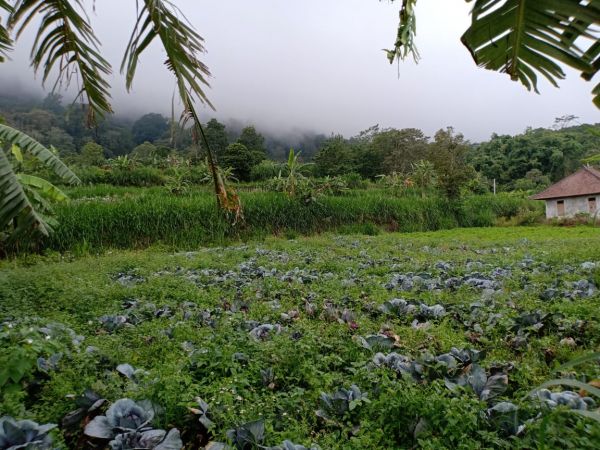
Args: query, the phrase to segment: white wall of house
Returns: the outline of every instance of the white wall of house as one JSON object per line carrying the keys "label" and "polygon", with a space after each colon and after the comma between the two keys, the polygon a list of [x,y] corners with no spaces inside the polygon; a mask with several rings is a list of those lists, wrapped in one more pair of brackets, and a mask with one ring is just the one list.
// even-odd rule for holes
{"label": "white wall of house", "polygon": [[[597,213],[600,217],[600,194],[592,195],[576,197],[571,197],[547,200],[546,201],[546,218],[572,217],[578,214],[585,213],[593,215]],[[559,214],[559,203],[560,201],[564,202],[564,215]],[[590,199],[595,199],[595,210],[593,207],[593,203]]]}

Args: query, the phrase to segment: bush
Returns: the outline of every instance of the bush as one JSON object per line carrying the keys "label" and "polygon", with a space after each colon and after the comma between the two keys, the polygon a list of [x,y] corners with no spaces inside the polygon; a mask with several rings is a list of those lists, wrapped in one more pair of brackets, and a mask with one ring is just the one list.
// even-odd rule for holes
{"label": "bush", "polygon": [[165,179],[160,170],[149,167],[141,167],[129,170],[116,169],[111,171],[109,176],[108,183],[118,186],[134,186],[138,187],[159,186],[165,184]]}
{"label": "bush", "polygon": [[222,168],[231,168],[235,177],[241,181],[249,181],[252,167],[252,154],[244,144],[235,143],[228,146],[223,153],[219,155],[219,163]]}
{"label": "bush", "polygon": [[360,174],[356,173],[350,173],[344,175],[340,177],[345,183],[349,189],[364,189],[368,187],[368,182],[362,178]]}
{"label": "bush", "polygon": [[253,181],[266,181],[278,177],[281,172],[282,177],[289,175],[289,170],[285,164],[279,163],[269,160],[265,160],[255,166],[251,168],[250,179]]}

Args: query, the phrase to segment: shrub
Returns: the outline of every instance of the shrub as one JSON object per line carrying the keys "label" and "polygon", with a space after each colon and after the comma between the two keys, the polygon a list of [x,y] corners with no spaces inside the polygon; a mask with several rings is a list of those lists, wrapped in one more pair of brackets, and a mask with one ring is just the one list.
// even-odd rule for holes
{"label": "shrub", "polygon": [[250,174],[250,179],[253,181],[266,181],[278,177],[281,172],[282,178],[290,174],[285,164],[279,163],[269,160],[265,160],[260,163],[252,168]]}
{"label": "shrub", "polygon": [[356,173],[349,173],[340,177],[344,182],[349,189],[365,189],[368,185],[367,181],[362,178],[360,174]]}

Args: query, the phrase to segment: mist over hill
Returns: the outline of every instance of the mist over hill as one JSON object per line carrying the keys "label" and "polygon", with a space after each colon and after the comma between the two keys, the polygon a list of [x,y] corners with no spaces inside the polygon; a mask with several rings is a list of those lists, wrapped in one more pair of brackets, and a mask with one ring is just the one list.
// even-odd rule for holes
{"label": "mist over hill", "polygon": [[[355,136],[345,136],[333,133],[327,134],[312,130],[292,129],[273,130],[256,126],[252,122],[235,118],[219,119],[208,116],[205,120],[205,129],[217,157],[231,144],[239,142],[244,130],[251,130],[258,142],[256,150],[268,159],[280,162],[286,160],[290,147],[301,153],[301,160],[305,162],[315,161],[314,173],[323,176],[335,176],[353,173],[372,179],[381,174],[406,173],[421,160],[435,160],[437,134],[428,137],[422,130],[411,128],[384,128],[374,125]],[[50,94],[43,97],[40,92],[22,90],[17,85],[8,90],[4,85],[0,92],[0,114],[8,124],[25,131],[46,146],[54,146],[62,156],[75,160],[86,143],[94,142],[102,146],[106,158],[131,154],[137,148],[148,142],[165,154],[174,151],[185,157],[197,157],[202,151],[201,147],[194,146],[190,130],[180,126],[178,118],[173,119],[156,112],[149,111],[142,115],[116,113],[103,119],[96,128],[86,128],[86,104],[64,102],[60,95]],[[471,143],[457,130],[448,128],[449,136],[455,136],[458,142],[470,149],[465,154],[465,163],[473,168],[486,186],[495,179],[503,189],[538,189],[575,171],[584,163],[598,163],[600,159],[600,126],[581,124],[576,116],[563,116],[548,128],[525,128],[524,132],[514,135],[493,133],[487,141]]]}

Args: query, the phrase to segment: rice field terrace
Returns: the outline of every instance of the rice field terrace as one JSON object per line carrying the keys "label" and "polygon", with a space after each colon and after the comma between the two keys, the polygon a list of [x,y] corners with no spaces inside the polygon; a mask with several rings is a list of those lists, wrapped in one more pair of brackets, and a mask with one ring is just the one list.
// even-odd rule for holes
{"label": "rice field terrace", "polygon": [[[9,415],[16,421],[3,423],[6,441],[26,434],[42,448],[95,449],[319,449],[473,449],[494,448],[597,449],[600,445],[600,424],[588,418],[598,407],[597,389],[578,386],[600,379],[600,364],[585,359],[579,364],[560,366],[600,350],[600,228],[521,227],[517,228],[462,229],[423,233],[364,236],[328,234],[291,240],[277,239],[177,252],[156,249],[107,251],[97,256],[47,255],[0,261],[0,416]],[[563,378],[563,387],[543,383]]]}
{"label": "rice field terrace", "polygon": [[[139,249],[159,244],[169,249],[180,249],[258,239],[273,235],[289,237],[327,232],[374,235],[383,230],[408,232],[437,230],[459,227],[477,227],[512,224],[531,224],[537,222],[542,214],[543,205],[519,195],[474,195],[452,201],[440,196],[396,196],[392,192],[379,189],[350,190],[341,195],[326,195],[308,203],[277,192],[250,191],[241,193],[244,209],[244,220],[234,226],[215,206],[214,195],[205,188],[197,188],[182,196],[175,196],[161,188],[137,188],[101,185],[72,188],[67,191],[73,201],[55,206],[57,223],[52,234],[41,242],[38,248],[51,251],[84,253],[114,248]],[[28,249],[24,246],[11,249],[18,253]],[[0,256],[4,249],[0,242]]]}

